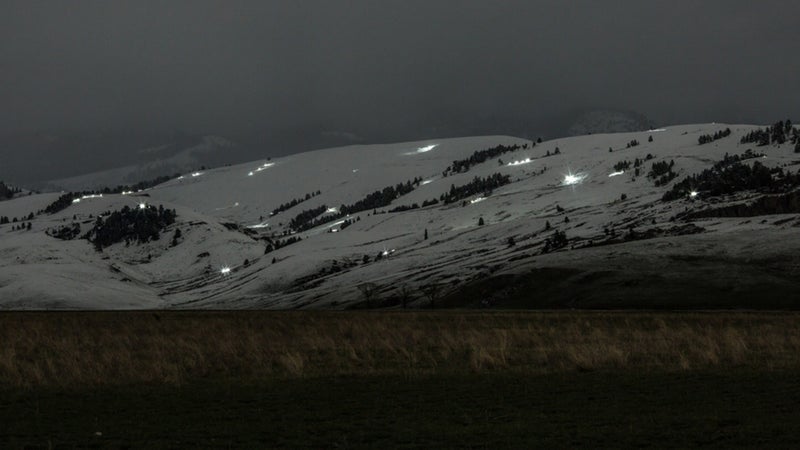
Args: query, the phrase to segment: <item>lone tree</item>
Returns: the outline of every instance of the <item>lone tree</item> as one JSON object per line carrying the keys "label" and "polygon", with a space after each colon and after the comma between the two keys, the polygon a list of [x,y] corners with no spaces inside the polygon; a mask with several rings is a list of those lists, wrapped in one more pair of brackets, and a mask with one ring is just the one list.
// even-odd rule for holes
{"label": "lone tree", "polygon": [[485,224],[483,217],[480,217],[478,223],[479,227],[480,226],[486,225]]}
{"label": "lone tree", "polygon": [[368,307],[372,307],[373,301],[378,293],[378,288],[376,284],[371,282],[363,283],[359,285],[358,284],[358,288],[364,298],[365,302]]}
{"label": "lone tree", "polygon": [[396,293],[397,297],[400,301],[402,308],[406,309],[408,305],[413,299],[413,292],[407,284],[403,284],[397,289]]}
{"label": "lone tree", "polygon": [[426,298],[428,299],[430,308],[433,309],[441,295],[442,289],[441,285],[435,284],[429,284],[421,287],[421,290]]}

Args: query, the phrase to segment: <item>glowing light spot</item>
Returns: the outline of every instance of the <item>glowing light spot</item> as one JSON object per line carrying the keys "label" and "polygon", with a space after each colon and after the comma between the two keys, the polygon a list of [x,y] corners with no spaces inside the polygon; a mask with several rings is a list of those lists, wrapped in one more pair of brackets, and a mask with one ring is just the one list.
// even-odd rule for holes
{"label": "glowing light spot", "polygon": [[657,129],[653,129],[648,131],[650,133],[658,132],[662,132],[666,131],[666,128],[661,128]]}
{"label": "glowing light spot", "polygon": [[534,160],[529,159],[531,158],[527,158],[523,160],[514,161],[507,164],[509,166],[514,166],[526,164],[530,163]]}
{"label": "glowing light spot", "polygon": [[427,179],[429,180],[425,180],[421,182],[421,185],[425,185],[430,183],[434,181],[436,179]]}
{"label": "glowing light spot", "polygon": [[223,276],[226,275],[230,274],[231,270],[231,268],[226,266],[220,269],[220,272]]}
{"label": "glowing light spot", "polygon": [[147,206],[146,203],[139,203],[138,206],[139,209],[142,210],[146,209]]}
{"label": "glowing light spot", "polygon": [[423,153],[428,152],[434,149],[439,144],[434,144],[422,147],[421,147],[417,149],[417,153]]}
{"label": "glowing light spot", "polygon": [[253,176],[254,174],[254,172],[250,171],[248,174],[248,176]]}
{"label": "glowing light spot", "polygon": [[334,213],[338,212],[338,209],[335,207],[331,207],[326,210],[326,213]]}
{"label": "glowing light spot", "polygon": [[82,197],[74,199],[71,203],[78,203],[82,200],[90,199],[95,198],[102,198],[104,194],[91,194],[89,195],[83,195]]}
{"label": "glowing light spot", "polygon": [[691,191],[689,194],[690,198],[695,198],[699,195],[697,191]]}
{"label": "glowing light spot", "polygon": [[333,228],[329,231],[332,233],[335,233],[339,231],[339,229],[337,228]]}
{"label": "glowing light spot", "polygon": [[562,184],[566,186],[567,185],[573,185],[580,184],[588,175],[580,173],[576,174],[568,173],[564,177]]}
{"label": "glowing light spot", "polygon": [[352,169],[353,174],[354,173],[356,173],[360,170],[358,169]]}
{"label": "glowing light spot", "polygon": [[183,175],[182,175],[178,177],[178,180],[181,180],[185,178]]}
{"label": "glowing light spot", "polygon": [[470,201],[470,204],[474,204],[482,201],[485,200],[485,197],[479,197]]}
{"label": "glowing light spot", "polygon": [[258,224],[248,226],[247,228],[254,229],[268,228],[269,227],[269,223],[267,222],[263,222]]}
{"label": "glowing light spot", "polygon": [[200,172],[195,172],[190,175],[193,177],[197,177],[202,175],[204,173]]}
{"label": "glowing light spot", "polygon": [[617,176],[625,174],[624,173],[624,171],[616,171],[609,174],[608,177],[613,177]]}

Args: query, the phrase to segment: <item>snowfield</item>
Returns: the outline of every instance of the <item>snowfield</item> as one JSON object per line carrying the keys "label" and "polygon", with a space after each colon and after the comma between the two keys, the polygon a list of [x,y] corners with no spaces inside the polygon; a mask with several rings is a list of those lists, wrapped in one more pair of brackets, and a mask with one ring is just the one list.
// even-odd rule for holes
{"label": "snowfield", "polygon": [[[393,296],[404,286],[413,292],[413,306],[427,302],[420,289],[434,284],[443,295],[496,275],[522,274],[544,266],[589,271],[610,267],[621,273],[655,267],[687,256],[729,258],[788,258],[783,269],[800,276],[800,240],[797,236],[798,214],[700,219],[691,222],[701,231],[684,236],[668,231],[691,223],[676,216],[689,211],[736,202],[753,194],[721,198],[694,197],[664,203],[660,197],[676,182],[712,166],[726,154],[737,155],[750,148],[767,154],[760,163],[797,172],[800,160],[790,144],[763,147],[739,143],[741,136],[761,127],[749,125],[695,124],[643,132],[579,136],[538,143],[507,136],[458,138],[383,145],[360,145],[316,151],[195,172],[139,193],[82,199],[56,214],[35,214],[29,230],[12,230],[13,224],[0,225],[0,308],[29,309],[234,308],[346,308],[364,299],[358,285],[374,283],[383,301]],[[162,232],[161,239],[143,244],[116,244],[99,252],[85,239],[59,240],[44,233],[61,225],[80,223],[83,235],[100,214],[141,203],[177,210],[177,222]],[[412,192],[398,197],[390,206],[364,211],[294,234],[287,225],[300,212],[325,205],[325,214],[336,214],[342,205],[349,205],[380,189],[421,178]],[[438,199],[454,187],[497,173],[510,176],[510,184],[454,202],[389,213],[390,209]],[[43,209],[60,195],[47,193],[0,202],[0,216],[23,217]],[[466,173],[444,173],[453,161],[501,144],[526,146],[472,166]],[[674,161],[675,179],[659,187],[645,175],[654,162]],[[610,228],[621,236],[630,230],[653,233],[653,238],[591,246],[608,240]],[[545,254],[541,250],[556,229],[565,233],[569,245]],[[301,237],[300,241],[265,254],[267,239]],[[700,146],[698,136],[730,128],[732,135]],[[615,163],[648,158],[637,177],[633,168],[615,170]],[[270,215],[278,206],[320,192],[276,215]],[[182,230],[176,246],[170,243],[176,229]],[[626,147],[634,139],[639,145]]]}

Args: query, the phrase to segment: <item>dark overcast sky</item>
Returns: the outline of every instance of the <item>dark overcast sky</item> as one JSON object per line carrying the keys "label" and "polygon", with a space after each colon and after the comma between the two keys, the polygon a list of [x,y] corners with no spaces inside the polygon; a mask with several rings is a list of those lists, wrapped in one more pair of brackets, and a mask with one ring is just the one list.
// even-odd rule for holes
{"label": "dark overcast sky", "polygon": [[234,135],[269,133],[278,130],[328,129],[374,133],[412,125],[444,123],[454,118],[500,115],[537,119],[576,109],[601,107],[637,110],[661,124],[701,121],[771,121],[800,113],[800,2],[736,0],[712,1],[530,1],[409,0],[229,1],[17,1],[1,0],[0,11],[0,132],[45,129],[178,129]]}

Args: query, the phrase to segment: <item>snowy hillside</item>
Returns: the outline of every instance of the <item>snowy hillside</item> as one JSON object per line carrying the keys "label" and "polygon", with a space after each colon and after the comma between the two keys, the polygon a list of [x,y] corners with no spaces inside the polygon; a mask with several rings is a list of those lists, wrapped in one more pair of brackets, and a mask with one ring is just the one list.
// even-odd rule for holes
{"label": "snowy hillside", "polygon": [[[739,140],[761,126],[702,124],[677,126],[646,132],[590,135],[537,143],[505,136],[448,139],[396,144],[340,147],[190,173],[141,193],[85,198],[54,214],[40,213],[58,194],[31,195],[0,203],[0,216],[19,218],[35,214],[20,231],[15,223],[0,225],[0,308],[344,308],[366,300],[373,306],[391,306],[405,298],[417,307],[501,276],[517,276],[544,268],[568,269],[585,274],[601,269],[614,274],[607,282],[625,284],[620,275],[696,257],[775,259],[787,255],[781,269],[800,276],[797,206],[763,207],[764,217],[745,217],[732,211],[715,214],[722,206],[752,201],[765,195],[748,189],[727,196],[689,189],[676,200],[664,201],[662,195],[690,175],[697,174],[731,155],[759,155],[742,161],[796,173],[800,163],[791,142],[761,146]],[[60,240],[45,233],[77,222],[84,235],[104,213],[142,204],[175,209],[178,219],[160,232],[160,239],[144,243],[120,242],[98,251],[84,239]],[[699,146],[699,137],[722,132],[729,127],[731,134]],[[489,190],[489,180],[501,180]],[[591,294],[575,292],[577,298]]]}

